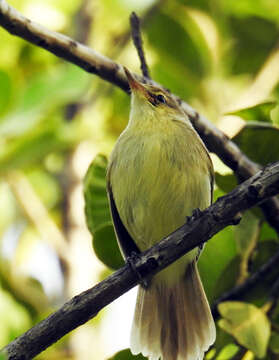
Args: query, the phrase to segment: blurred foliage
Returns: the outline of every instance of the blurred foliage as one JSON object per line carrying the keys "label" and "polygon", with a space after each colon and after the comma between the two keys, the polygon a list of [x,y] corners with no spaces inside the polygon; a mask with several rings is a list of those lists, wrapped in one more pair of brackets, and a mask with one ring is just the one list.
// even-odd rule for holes
{"label": "blurred foliage", "polygon": [[235,115],[239,116],[245,120],[266,122],[271,122],[271,120],[270,113],[273,108],[277,106],[277,103],[274,101],[270,101],[262,103],[247,108],[231,112],[226,115]]}
{"label": "blurred foliage", "polygon": [[[108,269],[116,269],[123,263],[116,242],[109,213],[105,184],[106,160],[117,137],[126,125],[129,111],[129,98],[122,91],[39,48],[9,34],[0,27],[0,310],[1,317],[0,336],[0,348],[46,316],[76,292],[75,281],[91,283],[93,278],[101,279]],[[156,0],[56,0],[12,0],[8,2],[29,17],[53,30],[62,32],[76,38],[85,31],[88,44],[98,51],[126,65],[134,71],[139,72],[139,61],[129,38],[129,13],[135,9],[142,18],[145,49],[152,76],[156,80],[185,99],[227,133],[249,157],[263,165],[279,159],[279,60],[278,40],[279,8],[278,0]],[[258,208],[245,214],[239,226],[227,228],[210,240],[201,255],[199,266],[206,292],[211,303],[226,291],[239,284],[256,271],[278,250],[279,245],[276,233],[266,222]],[[279,350],[279,306],[269,313],[263,310],[270,300],[270,292],[278,276],[277,268],[238,301],[220,304],[221,319],[217,328],[217,341],[205,358],[224,360],[247,355],[245,346],[253,358],[275,359]],[[93,335],[78,338],[72,333],[40,355],[38,359],[141,359],[132,356],[129,350],[120,351],[113,358],[109,340],[101,337],[100,327],[106,314],[102,314],[97,322],[89,322],[87,330],[97,329]],[[85,173],[94,156],[95,158],[84,179],[85,189],[87,223],[93,238],[93,250],[104,266],[91,274],[86,271],[82,243],[89,240],[84,237],[84,222],[76,219],[83,216],[83,204],[78,196]],[[239,181],[225,165],[214,159],[216,174],[215,199],[233,189]],[[80,250],[72,246],[72,233],[79,234]],[[85,339],[89,337],[90,351],[81,352]],[[72,280],[77,269],[84,270],[78,280]]]}

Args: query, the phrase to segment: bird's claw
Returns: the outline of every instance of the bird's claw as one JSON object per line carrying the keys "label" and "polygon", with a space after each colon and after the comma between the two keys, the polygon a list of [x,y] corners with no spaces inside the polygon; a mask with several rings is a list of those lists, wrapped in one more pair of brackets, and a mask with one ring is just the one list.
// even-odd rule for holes
{"label": "bird's claw", "polygon": [[197,209],[194,209],[191,215],[192,216],[187,216],[186,218],[186,222],[192,221],[196,220],[201,216],[202,212],[199,208],[195,208]]}
{"label": "bird's claw", "polygon": [[147,289],[149,285],[149,281],[146,279],[142,278],[141,274],[140,274],[135,265],[136,260],[139,258],[139,254],[137,252],[133,251],[134,252],[131,252],[130,256],[126,258],[126,262],[128,263],[132,270],[137,276],[139,280],[141,286],[145,289]]}

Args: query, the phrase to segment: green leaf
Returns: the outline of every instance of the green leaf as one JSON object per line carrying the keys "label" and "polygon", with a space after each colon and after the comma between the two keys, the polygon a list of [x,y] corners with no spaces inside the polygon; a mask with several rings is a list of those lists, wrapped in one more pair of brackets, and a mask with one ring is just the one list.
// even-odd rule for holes
{"label": "green leaf", "polygon": [[277,239],[278,243],[279,243],[279,239],[276,238],[278,237],[278,236],[274,228],[273,228],[266,222],[264,222],[261,228],[260,237],[259,241],[264,241],[268,239]]}
{"label": "green leaf", "polygon": [[242,345],[253,352],[257,357],[262,358],[265,356],[270,335],[270,321],[262,310],[251,304],[240,302],[229,301],[219,304],[218,309],[223,318],[218,323],[220,327],[229,333]]}
{"label": "green leaf", "polygon": [[271,101],[267,102],[265,102],[246,108],[228,113],[225,115],[236,115],[248,121],[255,121],[271,123],[271,119],[270,114],[271,110],[277,105],[277,102]]}
{"label": "green leaf", "polygon": [[257,243],[259,237],[260,231],[260,222],[258,218],[249,211],[243,214],[241,222],[234,228],[235,232],[235,237],[237,248],[238,253],[241,257],[240,270],[240,274],[239,281],[241,282],[245,280],[248,276],[248,262],[253,251]]}
{"label": "green leaf", "polygon": [[254,161],[260,164],[265,165],[269,163],[277,161],[279,157],[279,129],[271,125],[265,123],[255,122],[249,122],[242,128],[236,136],[232,139],[249,158]]}
{"label": "green leaf", "polygon": [[206,245],[203,250],[199,259],[198,264],[200,272],[209,302],[216,298],[215,293],[216,285],[219,280],[221,275],[228,265],[236,255],[236,245],[234,240],[234,236],[232,227],[228,227],[221,232],[215,235]]}
{"label": "green leaf", "polygon": [[111,268],[116,269],[120,267],[124,263],[118,247],[117,241],[115,236],[109,208],[109,204],[106,189],[106,174],[107,160],[104,155],[98,154],[91,164],[86,174],[84,181],[85,213],[88,228],[93,236],[93,248],[98,258],[106,265]]}
{"label": "green leaf", "polygon": [[259,220],[249,211],[243,214],[241,222],[234,228],[235,232],[235,237],[237,246],[237,250],[239,254],[242,258],[247,258],[256,245],[257,241],[260,231],[260,227]]}
{"label": "green leaf", "polygon": [[129,349],[126,349],[119,352],[109,359],[107,360],[146,360],[148,359],[141,354],[137,355],[133,355]]}
{"label": "green leaf", "polygon": [[237,180],[234,174],[229,174],[223,175],[217,172],[215,172],[215,181],[218,187],[219,188],[226,193],[230,192],[231,191],[238,185]]}
{"label": "green leaf", "polygon": [[117,269],[124,265],[124,261],[121,255],[115,236],[114,230],[111,222],[98,228],[98,230],[94,233],[93,238],[93,246],[95,253],[100,260],[107,266],[112,269]]}
{"label": "green leaf", "polygon": [[227,291],[228,291],[234,287],[237,281],[239,274],[240,265],[241,259],[239,255],[237,255],[229,262],[220,275],[216,282],[216,284],[214,290],[214,298],[216,299]]}

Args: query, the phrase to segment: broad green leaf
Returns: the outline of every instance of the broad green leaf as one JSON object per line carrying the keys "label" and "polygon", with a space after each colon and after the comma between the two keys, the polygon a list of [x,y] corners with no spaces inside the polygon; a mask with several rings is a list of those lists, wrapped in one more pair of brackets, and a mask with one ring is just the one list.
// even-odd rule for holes
{"label": "broad green leaf", "polygon": [[278,236],[275,230],[266,222],[264,222],[261,228],[260,236],[259,241],[264,241],[268,239],[276,239],[279,244],[279,241]]}
{"label": "broad green leaf", "polygon": [[112,269],[117,269],[123,265],[124,261],[121,255],[115,236],[113,227],[111,222],[100,226],[93,236],[93,246],[95,253],[99,259],[107,266]]}
{"label": "broad green leaf", "polygon": [[233,288],[236,284],[237,280],[239,276],[239,272],[241,260],[241,257],[238,255],[231,260],[223,270],[216,282],[214,290],[214,299],[218,299],[219,296]]}
{"label": "broad green leaf", "polygon": [[272,162],[278,161],[279,155],[279,129],[271,125],[265,123],[255,122],[249,122],[241,129],[237,135],[233,137],[233,140],[248,157],[252,160],[260,164],[265,165]]}
{"label": "broad green leaf", "polygon": [[270,335],[270,324],[269,320],[263,311],[255,306],[248,303],[230,301],[219,304],[218,309],[223,318],[218,323],[220,327],[235,337],[238,343],[242,345],[253,352],[257,357],[262,358],[265,356]]}
{"label": "broad green leaf", "polygon": [[147,358],[140,354],[138,355],[133,355],[129,349],[126,349],[119,352],[109,359],[107,360],[145,360],[145,359],[147,360]]}
{"label": "broad green leaf", "polygon": [[258,218],[248,211],[242,215],[242,219],[240,223],[235,227],[235,237],[237,248],[238,253],[241,257],[239,282],[243,282],[247,278],[248,274],[248,263],[250,256],[256,245],[259,237],[260,231],[260,222]]}
{"label": "broad green leaf", "polygon": [[228,227],[221,232],[215,235],[205,246],[199,259],[198,264],[200,272],[203,282],[207,296],[210,302],[215,298],[215,290],[219,279],[221,275],[228,265],[236,255],[236,245],[234,240],[234,236],[232,227]]}
{"label": "broad green leaf", "polygon": [[246,108],[228,113],[227,115],[236,115],[248,121],[255,121],[271,123],[271,119],[270,114],[271,110],[277,105],[277,103],[273,101],[268,101],[270,102],[265,102]]}
{"label": "broad green leaf", "polygon": [[109,206],[106,189],[106,177],[107,159],[104,155],[98,154],[92,162],[87,171],[86,175],[84,179],[84,193],[86,204],[85,208],[87,219],[87,223],[88,227],[92,234],[100,227],[107,223],[111,222],[111,219],[109,210]]}
{"label": "broad green leaf", "polygon": [[109,205],[106,190],[106,174],[107,160],[105,156],[98,154],[90,166],[85,177],[84,182],[85,212],[88,229],[90,230],[93,238],[93,247],[98,258],[110,268],[116,269],[123,265],[123,260],[118,247],[110,214]]}
{"label": "broad green leaf", "polygon": [[227,193],[231,191],[238,185],[237,180],[234,174],[229,174],[223,175],[216,172],[215,175],[215,181],[219,189],[220,188],[223,192]]}
{"label": "broad green leaf", "polygon": [[250,255],[252,250],[256,245],[260,230],[259,220],[249,211],[243,214],[241,222],[234,228],[235,232],[235,238],[237,246],[237,251],[240,256],[244,258]]}
{"label": "broad green leaf", "polygon": [[240,222],[235,228],[235,235],[236,245],[237,251],[242,258],[247,259],[256,245],[259,236],[260,230],[260,223],[258,219],[251,212],[247,211],[247,212],[243,214]]}

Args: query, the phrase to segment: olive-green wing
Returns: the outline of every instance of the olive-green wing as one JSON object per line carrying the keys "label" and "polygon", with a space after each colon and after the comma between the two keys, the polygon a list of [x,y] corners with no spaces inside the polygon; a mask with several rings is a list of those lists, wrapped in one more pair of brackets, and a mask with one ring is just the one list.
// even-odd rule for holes
{"label": "olive-green wing", "polygon": [[122,222],[121,218],[120,218],[114,199],[112,189],[110,185],[110,183],[109,182],[107,188],[110,205],[110,209],[113,222],[115,231],[119,246],[123,256],[125,259],[129,257],[134,253],[140,253],[140,251],[136,244],[130,235]]}

